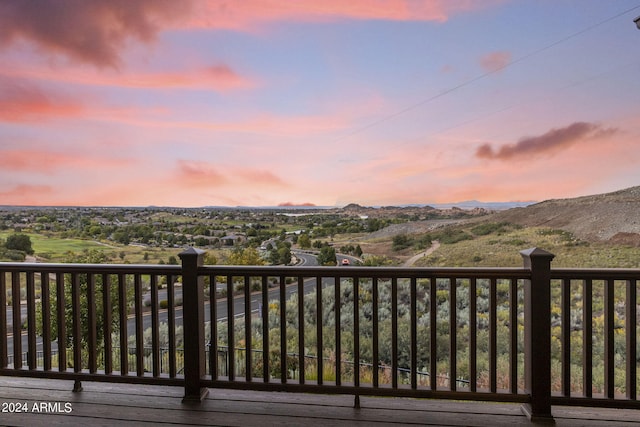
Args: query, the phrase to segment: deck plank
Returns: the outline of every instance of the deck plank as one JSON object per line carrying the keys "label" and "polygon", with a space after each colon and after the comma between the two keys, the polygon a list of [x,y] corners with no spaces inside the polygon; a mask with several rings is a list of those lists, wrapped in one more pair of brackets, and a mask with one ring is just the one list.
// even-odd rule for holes
{"label": "deck plank", "polygon": [[[0,413],[0,425],[28,426],[87,425],[94,427],[117,425],[122,426],[180,425],[185,426],[217,425],[234,426],[340,426],[365,425],[369,426],[416,425],[459,426],[498,426],[531,425],[516,404],[446,401],[405,398],[361,397],[361,409],[353,409],[353,396],[317,395],[293,393],[213,389],[201,404],[192,405],[182,404],[183,388],[175,387],[85,382],[81,393],[72,393],[73,381],[0,377],[0,403],[25,402],[30,408],[34,403],[49,402],[71,403],[72,413]],[[553,412],[558,426],[619,426],[629,427],[640,422],[640,411],[592,408],[554,407]]]}

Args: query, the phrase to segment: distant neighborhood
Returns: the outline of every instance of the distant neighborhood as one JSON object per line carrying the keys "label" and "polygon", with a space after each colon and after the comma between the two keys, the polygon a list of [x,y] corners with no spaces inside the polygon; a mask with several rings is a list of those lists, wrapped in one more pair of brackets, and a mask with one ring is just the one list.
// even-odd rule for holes
{"label": "distant neighborhood", "polygon": [[[571,199],[551,200],[524,207],[502,210],[490,210],[477,206],[466,210],[459,207],[436,208],[432,206],[394,206],[372,207],[350,204],[340,208],[290,207],[256,208],[86,207],[32,207],[0,206],[0,261],[63,262],[92,262],[177,264],[180,252],[188,246],[206,250],[208,264],[271,265],[290,265],[300,262],[299,251],[311,252],[320,265],[350,265],[481,266],[518,266],[521,261],[517,251],[533,247],[542,247],[557,255],[554,266],[637,267],[640,256],[640,186],[610,193]],[[350,256],[349,262],[341,264],[345,256]]]}
{"label": "distant neighborhood", "polygon": [[[324,246],[332,246],[331,241],[335,236],[375,232],[389,226],[414,221],[473,217],[488,214],[484,209],[463,210],[458,208],[440,210],[430,207],[393,207],[369,208],[352,204],[343,208],[315,209],[273,208],[269,209],[249,208],[171,208],[149,207],[142,208],[118,207],[0,207],[0,244],[13,234],[24,234],[32,238],[68,240],[73,239],[120,247],[136,247],[142,249],[178,249],[190,246],[213,250],[224,249],[252,249],[260,252],[267,263],[285,263],[291,258],[290,250],[293,245],[301,249],[314,248],[319,251]],[[7,260],[19,260],[31,255],[45,259],[49,254],[38,248],[36,243],[34,254],[0,251],[0,256]],[[345,249],[356,252],[355,246]],[[280,251],[279,257],[273,253]]]}

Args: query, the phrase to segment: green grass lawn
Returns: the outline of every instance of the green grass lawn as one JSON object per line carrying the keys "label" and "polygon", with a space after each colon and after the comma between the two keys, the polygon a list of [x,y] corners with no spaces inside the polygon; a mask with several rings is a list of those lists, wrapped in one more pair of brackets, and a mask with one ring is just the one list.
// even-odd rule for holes
{"label": "green grass lawn", "polygon": [[[112,242],[104,243],[90,240],[76,239],[67,239],[54,236],[48,236],[36,233],[23,233],[30,237],[35,256],[39,259],[48,262],[64,262],[68,260],[72,254],[79,254],[89,250],[97,250],[103,252],[110,258],[110,262],[117,263],[146,263],[157,264],[162,260],[167,263],[170,256],[176,256],[183,250],[173,248],[169,249],[134,246],[123,246]],[[0,232],[0,239],[6,240],[9,235],[14,234],[13,232]]]}
{"label": "green grass lawn", "polygon": [[[62,239],[58,237],[49,237],[41,234],[33,233],[24,233],[31,239],[32,247],[35,252],[35,256],[58,258],[68,252],[73,252],[75,253],[93,249],[105,250],[110,248],[93,241],[77,239]],[[14,234],[13,232],[0,232],[0,239],[6,240],[9,235]]]}

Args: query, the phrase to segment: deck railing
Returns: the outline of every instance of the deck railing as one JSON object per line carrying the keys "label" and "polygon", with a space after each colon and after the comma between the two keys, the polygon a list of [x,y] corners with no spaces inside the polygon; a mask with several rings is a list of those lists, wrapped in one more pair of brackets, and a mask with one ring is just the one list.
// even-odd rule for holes
{"label": "deck railing", "polygon": [[211,387],[345,394],[359,395],[373,395],[520,402],[531,419],[551,418],[551,404],[638,408],[638,299],[639,269],[550,269],[553,255],[538,249],[522,251],[523,268],[426,268],[203,266],[203,251],[188,249],[181,254],[181,266],[0,263],[0,375],[74,379],[77,391],[82,380],[177,385],[185,387],[185,401],[199,401]]}

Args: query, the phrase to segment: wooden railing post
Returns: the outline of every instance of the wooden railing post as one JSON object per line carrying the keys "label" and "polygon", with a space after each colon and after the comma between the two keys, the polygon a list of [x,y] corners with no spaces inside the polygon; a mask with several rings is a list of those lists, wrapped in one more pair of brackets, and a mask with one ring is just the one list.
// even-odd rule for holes
{"label": "wooden railing post", "polygon": [[555,422],[551,413],[551,326],[550,265],[555,255],[541,249],[533,248],[519,252],[523,258],[524,268],[531,272],[530,280],[526,281],[524,291],[524,339],[525,373],[525,391],[531,395],[531,402],[523,405],[523,411],[532,422]]}
{"label": "wooden railing post", "polygon": [[204,312],[204,283],[202,278],[198,276],[198,267],[202,266],[205,252],[194,248],[190,248],[178,254],[182,261],[183,326],[184,330],[184,366],[185,394],[182,403],[198,403],[208,394],[208,389],[201,386],[200,380],[205,376],[206,359],[205,355]]}

